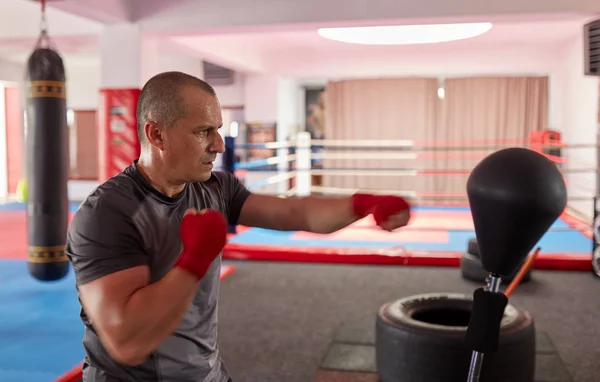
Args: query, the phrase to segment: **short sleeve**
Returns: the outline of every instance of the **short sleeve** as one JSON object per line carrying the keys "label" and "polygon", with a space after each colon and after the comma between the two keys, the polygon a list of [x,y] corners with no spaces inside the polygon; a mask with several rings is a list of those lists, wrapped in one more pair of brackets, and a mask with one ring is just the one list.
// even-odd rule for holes
{"label": "short sleeve", "polygon": [[113,273],[137,266],[148,264],[148,256],[144,253],[141,238],[130,216],[113,201],[98,197],[91,197],[81,205],[70,224],[67,236],[66,253],[70,260],[74,270],[77,285],[81,285]]}
{"label": "short sleeve", "polygon": [[223,178],[223,186],[226,200],[229,204],[228,213],[228,222],[232,225],[236,225],[238,221],[243,205],[250,194],[250,192],[239,180],[233,173],[225,172]]}

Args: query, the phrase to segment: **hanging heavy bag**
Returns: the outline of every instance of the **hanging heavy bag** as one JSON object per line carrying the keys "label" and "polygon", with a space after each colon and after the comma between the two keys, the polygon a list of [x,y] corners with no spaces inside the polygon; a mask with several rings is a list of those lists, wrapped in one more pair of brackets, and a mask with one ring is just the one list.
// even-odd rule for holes
{"label": "hanging heavy bag", "polygon": [[26,107],[27,121],[26,144],[26,176],[28,189],[27,200],[28,266],[31,276],[42,281],[52,281],[61,279],[68,273],[69,263],[65,251],[66,236],[68,225],[68,200],[67,187],[68,175],[67,122],[66,117],[67,113],[65,83],[65,71],[62,59],[56,50],[44,44],[49,41],[46,31],[42,29],[41,36],[27,63],[26,84]]}

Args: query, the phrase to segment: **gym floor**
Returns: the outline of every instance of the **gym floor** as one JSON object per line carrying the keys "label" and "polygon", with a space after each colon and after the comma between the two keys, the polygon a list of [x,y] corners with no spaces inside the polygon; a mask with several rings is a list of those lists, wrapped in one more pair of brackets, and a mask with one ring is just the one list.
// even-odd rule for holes
{"label": "gym floor", "polygon": [[[462,280],[459,269],[450,267],[411,267],[250,262],[239,262],[235,273],[223,282],[220,300],[220,325],[219,342],[225,360],[236,382],[312,382],[335,334],[342,323],[375,318],[376,311],[383,303],[416,294],[436,292],[455,292],[471,294],[482,285]],[[571,376],[574,382],[589,382],[600,381],[600,369],[598,365],[600,334],[600,306],[597,302],[597,293],[600,281],[592,276],[591,272],[573,272],[542,270],[533,270],[531,282],[520,284],[510,298],[511,304],[529,311],[535,320],[536,329],[547,333]]]}
{"label": "gym floor", "polygon": [[[300,263],[286,257],[287,262],[246,262],[226,261],[227,265],[235,265],[236,271],[222,282],[220,305],[220,345],[227,363],[236,381],[312,381],[336,331],[345,322],[373,318],[377,309],[385,302],[409,295],[431,292],[471,292],[480,285],[463,280],[457,267],[432,267],[346,264],[332,265]],[[0,213],[0,237],[3,244],[0,250],[0,297],[4,303],[0,308],[0,330],[3,340],[0,346],[0,380],[9,382],[52,381],[81,362],[83,355],[81,344],[82,331],[73,274],[55,283],[40,283],[28,276],[26,264],[25,212],[22,205],[4,205]],[[600,305],[594,303],[598,281],[587,271],[555,271],[535,269],[532,282],[521,284],[511,298],[512,303],[532,313],[538,329],[547,332],[575,381],[600,381],[600,372],[594,365],[600,353],[594,345],[599,340],[597,319],[600,315]],[[382,245],[437,250],[463,252],[466,246],[466,238],[475,236],[468,223],[468,209],[422,208],[409,233],[377,241]],[[249,246],[280,245],[273,237],[283,240],[288,252],[294,245],[298,254],[311,247],[321,251],[338,245],[359,248],[369,247],[368,235],[382,235],[368,226],[368,220],[347,229],[359,236],[337,233],[347,238],[342,241],[300,233],[277,233],[252,229],[264,239],[245,244]],[[583,252],[592,241],[578,230],[565,230],[574,222],[559,220],[539,243],[546,248],[545,256],[572,259],[580,262],[590,255]],[[238,246],[252,238],[250,229],[244,231],[230,241]],[[445,233],[440,227],[447,227],[446,245],[437,233]],[[224,267],[223,271],[229,274],[233,268]],[[78,207],[71,205],[72,213]],[[305,261],[315,261],[308,256]]]}

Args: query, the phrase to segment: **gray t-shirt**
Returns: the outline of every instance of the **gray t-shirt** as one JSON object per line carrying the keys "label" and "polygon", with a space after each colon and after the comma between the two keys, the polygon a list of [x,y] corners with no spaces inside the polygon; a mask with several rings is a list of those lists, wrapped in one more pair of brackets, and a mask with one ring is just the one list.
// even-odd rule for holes
{"label": "gray t-shirt", "polygon": [[[179,225],[186,209],[191,208],[202,209],[207,208],[219,210],[226,216],[229,224],[236,224],[243,204],[250,193],[232,174],[215,172],[208,181],[187,184],[185,189],[177,198],[170,198],[151,187],[133,163],[119,174],[99,186],[80,206],[73,219],[68,231],[66,250],[74,269],[77,286],[115,272],[140,265],[149,265],[151,274],[151,283],[160,280],[171,270],[182,249],[179,233]],[[81,310],[81,318],[85,326],[83,343],[86,354],[83,367],[84,381],[113,382],[124,381],[199,382],[226,382],[229,377],[217,347],[217,304],[220,282],[221,255],[219,255],[201,281],[194,298],[176,331],[141,365],[132,367],[117,363],[107,353],[84,310]]]}

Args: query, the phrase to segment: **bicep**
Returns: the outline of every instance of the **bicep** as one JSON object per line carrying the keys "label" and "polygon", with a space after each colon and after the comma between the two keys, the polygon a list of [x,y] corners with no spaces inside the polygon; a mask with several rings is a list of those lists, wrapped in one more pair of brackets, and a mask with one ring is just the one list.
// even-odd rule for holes
{"label": "bicep", "polygon": [[86,313],[90,318],[96,328],[102,333],[110,332],[112,326],[118,325],[121,320],[126,305],[129,298],[138,290],[148,285],[150,277],[148,266],[137,266],[106,275],[87,283],[78,286],[79,296],[83,307]]}

